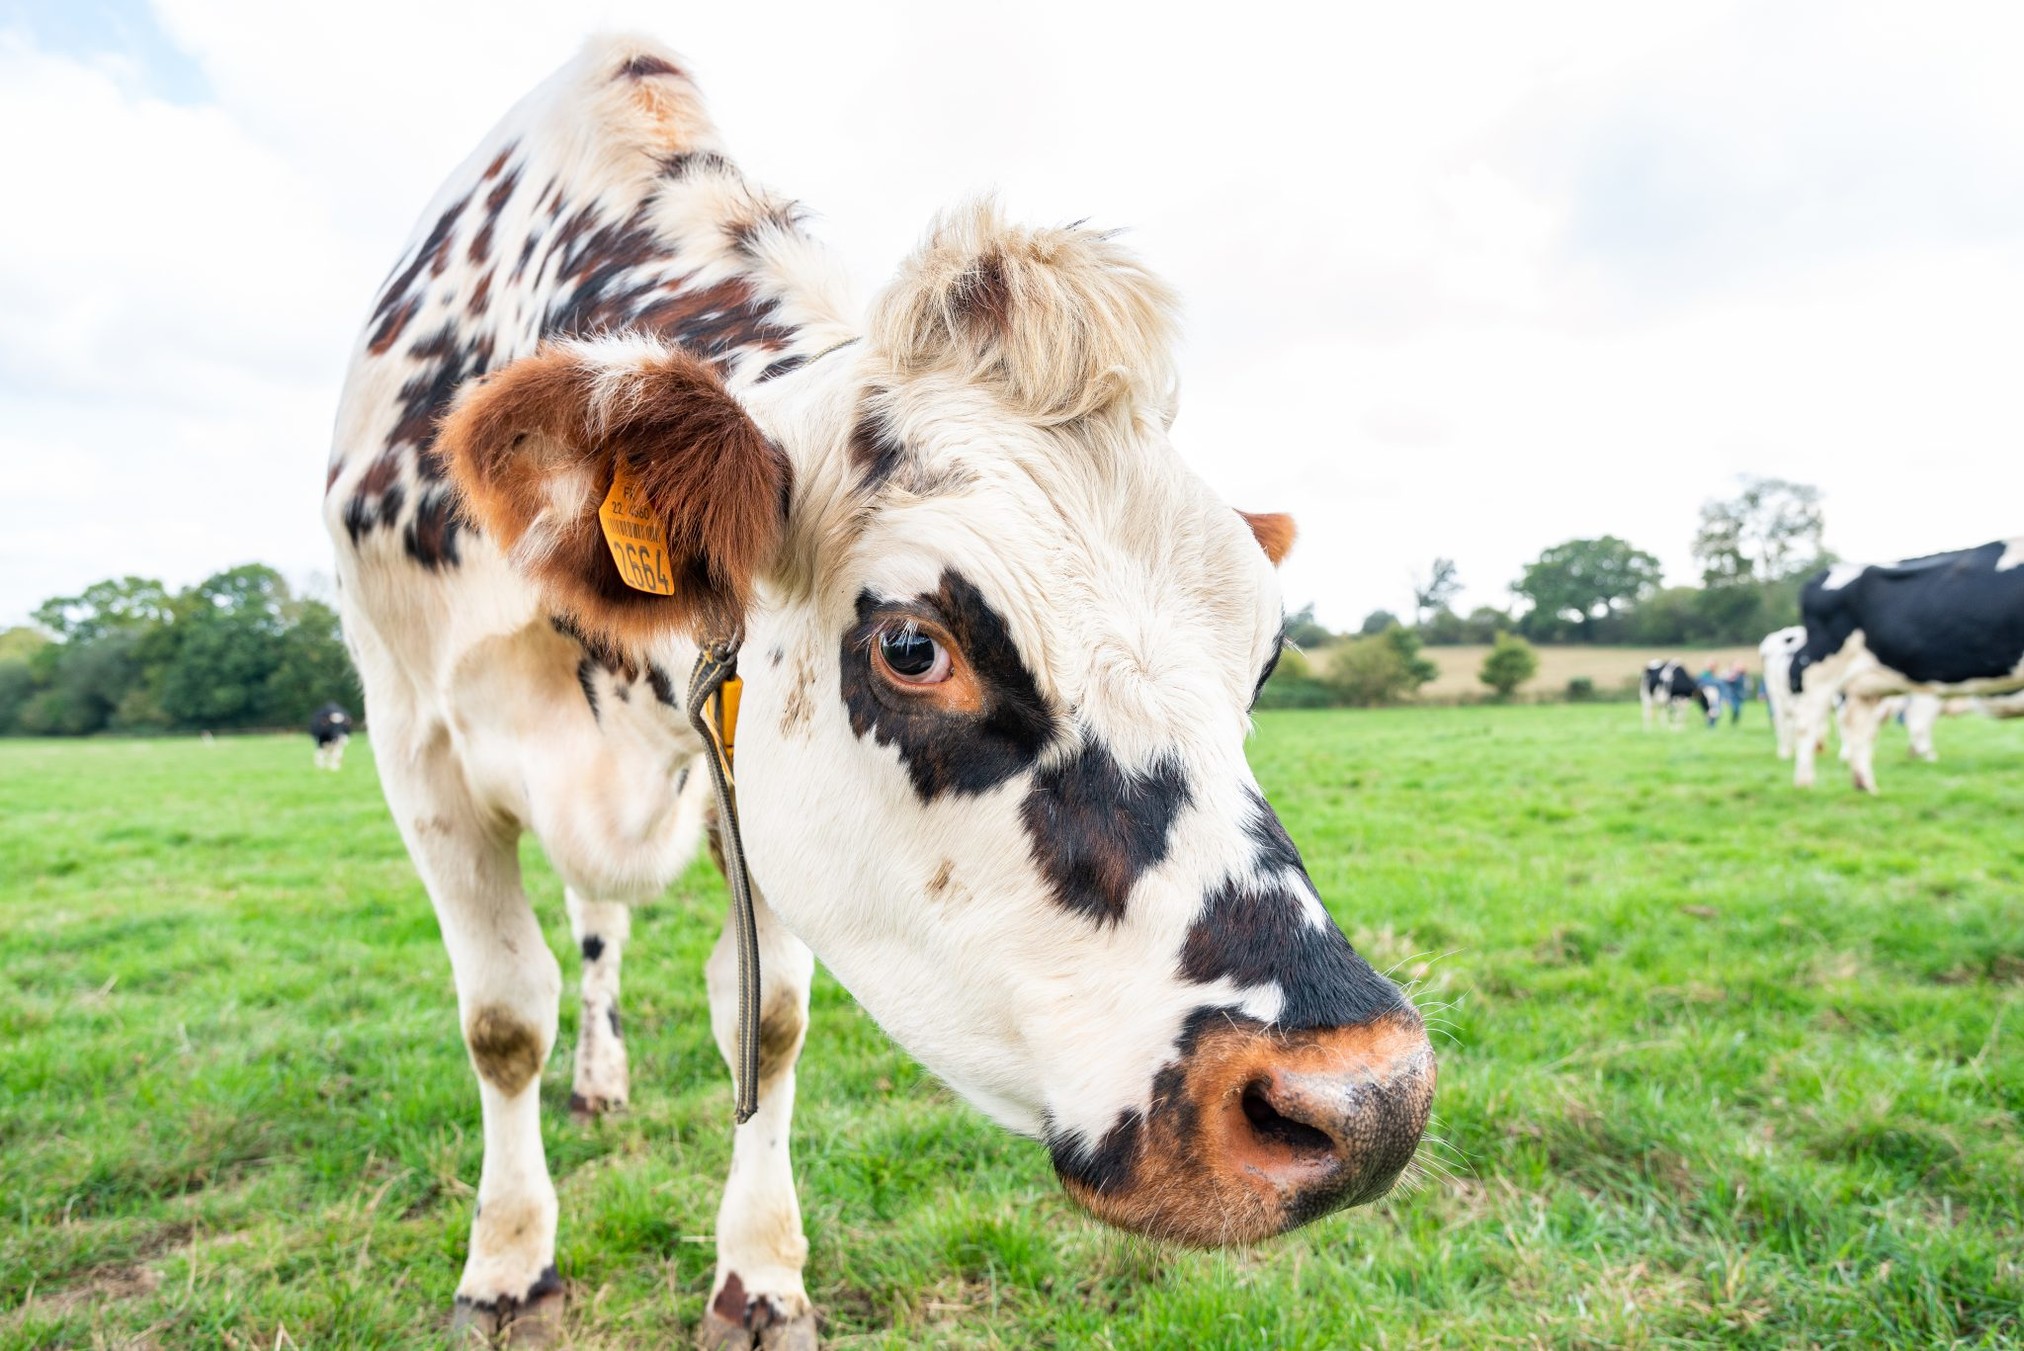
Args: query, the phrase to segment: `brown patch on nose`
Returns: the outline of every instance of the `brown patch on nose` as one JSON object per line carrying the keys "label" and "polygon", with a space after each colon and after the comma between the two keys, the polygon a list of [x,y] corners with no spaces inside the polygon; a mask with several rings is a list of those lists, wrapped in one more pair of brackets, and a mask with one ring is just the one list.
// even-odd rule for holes
{"label": "brown patch on nose", "polygon": [[1363,1024],[1286,1032],[1217,1011],[1155,1083],[1153,1109],[1142,1118],[1129,1117],[1081,1160],[1055,1153],[1066,1189],[1099,1218],[1126,1229],[1201,1247],[1256,1241],[1345,1207],[1374,1201],[1386,1193],[1412,1158],[1427,1121],[1437,1074],[1431,1048],[1418,1013],[1403,1007]]}
{"label": "brown patch on nose", "polygon": [[539,1075],[545,1055],[538,1031],[509,1009],[498,1005],[486,1005],[478,1009],[467,1024],[465,1036],[474,1065],[481,1076],[508,1096],[516,1096]]}

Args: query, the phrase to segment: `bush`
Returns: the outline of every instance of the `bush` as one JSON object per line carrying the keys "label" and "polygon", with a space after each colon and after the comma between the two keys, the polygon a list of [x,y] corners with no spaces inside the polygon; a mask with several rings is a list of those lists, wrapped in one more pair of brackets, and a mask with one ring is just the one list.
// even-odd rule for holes
{"label": "bush", "polygon": [[1596,686],[1592,678],[1585,676],[1577,676],[1570,679],[1567,683],[1565,694],[1566,699],[1571,702],[1593,702],[1597,696]]}
{"label": "bush", "polygon": [[1380,635],[1349,640],[1335,648],[1322,682],[1338,703],[1362,707],[1396,703],[1438,675],[1438,667],[1419,656],[1419,640],[1410,630],[1395,626]]}
{"label": "bush", "polygon": [[1539,668],[1537,653],[1531,644],[1516,635],[1505,633],[1497,636],[1479,671],[1479,680],[1493,688],[1499,698],[1507,698],[1522,684],[1533,677]]}

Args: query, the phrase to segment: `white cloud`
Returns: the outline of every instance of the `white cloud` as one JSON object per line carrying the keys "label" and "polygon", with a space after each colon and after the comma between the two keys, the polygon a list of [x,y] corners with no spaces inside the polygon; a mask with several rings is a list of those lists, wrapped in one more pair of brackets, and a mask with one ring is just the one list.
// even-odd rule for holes
{"label": "white cloud", "polygon": [[[1118,223],[1186,296],[1189,319],[1179,443],[1233,502],[1296,511],[1304,528],[1287,587],[1338,626],[1405,601],[1407,573],[1438,553],[1459,558],[1471,603],[1496,600],[1523,560],[1565,536],[1613,532],[1660,553],[1681,577],[1698,504],[1747,471],[1807,479],[1827,489],[1831,542],[1850,555],[1893,556],[2015,533],[2024,493],[2013,320],[2024,291],[2024,89],[2007,71],[2022,20],[2002,6],[1917,13],[1883,5],[1250,7],[1209,22],[1090,4],[707,7],[372,3],[314,7],[161,0],[160,28],[195,61],[210,101],[183,107],[151,98],[130,64],[0,44],[0,117],[37,133],[0,142],[0,174],[30,189],[0,227],[0,618],[113,571],[152,571],[179,582],[254,556],[300,571],[327,565],[316,504],[341,363],[373,289],[437,182],[509,103],[598,27],[643,27],[686,52],[747,170],[804,198],[869,290],[942,204],[996,186],[1021,215]],[[95,533],[67,527],[89,505]]]}

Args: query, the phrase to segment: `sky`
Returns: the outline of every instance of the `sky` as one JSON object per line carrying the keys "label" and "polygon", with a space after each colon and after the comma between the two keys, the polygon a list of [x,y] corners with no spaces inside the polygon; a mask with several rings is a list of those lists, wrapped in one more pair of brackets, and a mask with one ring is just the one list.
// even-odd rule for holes
{"label": "sky", "polygon": [[1284,571],[1286,597],[1337,628],[1410,603],[1412,576],[1438,554],[1458,561],[1467,606],[1503,603],[1524,562],[1568,537],[1617,534],[1658,555],[1681,583],[1700,506],[1755,473],[1822,487],[1829,545],[1844,557],[1890,559],[2024,532],[2024,79],[2024,6],[1829,3],[1285,5],[1201,7],[1077,3],[692,5],[358,0],[315,6],[199,0],[0,0],[0,528],[0,626],[99,578],[137,572],[182,586],[226,566],[262,560],[313,586],[332,569],[318,502],[342,367],[372,299],[433,190],[513,101],[597,30],[638,29],[683,51],[745,172],[805,202],[869,299],[941,207],[995,189],[1018,219],[1115,225],[1185,299],[1179,450],[1234,506],[1294,513],[1303,535]]}

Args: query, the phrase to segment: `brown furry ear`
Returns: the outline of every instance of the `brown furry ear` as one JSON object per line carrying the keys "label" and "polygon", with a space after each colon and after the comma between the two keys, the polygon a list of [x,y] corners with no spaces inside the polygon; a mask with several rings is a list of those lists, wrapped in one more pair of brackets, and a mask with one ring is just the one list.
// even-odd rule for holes
{"label": "brown furry ear", "polygon": [[1297,531],[1293,517],[1283,513],[1254,513],[1241,511],[1237,514],[1242,516],[1273,565],[1278,566],[1290,551],[1295,541]]}
{"label": "brown furry ear", "polygon": [[[466,511],[559,611],[583,631],[627,651],[668,635],[719,636],[740,627],[757,573],[772,562],[782,541],[789,480],[788,464],[706,365],[680,350],[634,337],[549,345],[465,390],[441,427],[437,446],[464,495]],[[667,534],[674,592],[666,596],[635,590],[623,580],[603,536],[597,513],[621,461]]]}

